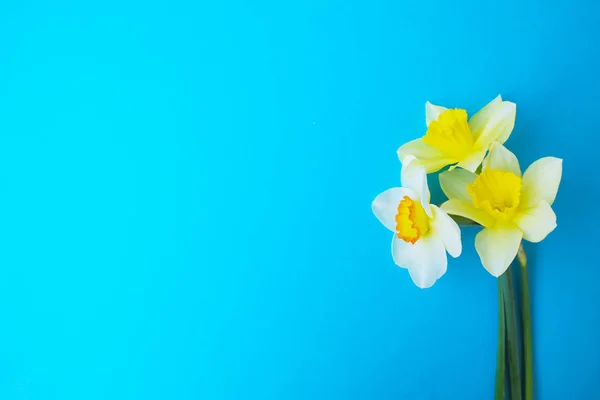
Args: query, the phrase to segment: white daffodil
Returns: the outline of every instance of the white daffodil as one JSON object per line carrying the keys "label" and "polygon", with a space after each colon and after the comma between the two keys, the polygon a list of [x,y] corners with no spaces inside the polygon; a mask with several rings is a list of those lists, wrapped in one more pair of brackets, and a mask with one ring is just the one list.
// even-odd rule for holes
{"label": "white daffodil", "polygon": [[385,191],[376,197],[372,204],[373,212],[383,225],[394,233],[392,244],[392,255],[396,264],[407,269],[414,283],[421,288],[431,287],[446,271],[447,267],[446,251],[453,257],[458,257],[462,250],[460,229],[456,223],[444,212],[434,205],[429,204],[430,196],[425,170],[413,156],[407,156],[402,162],[401,179],[402,187],[393,188]]}
{"label": "white daffodil", "polygon": [[441,205],[441,209],[450,214],[464,217],[476,222],[485,228],[476,235],[475,246],[483,265],[488,272],[497,277],[504,273],[515,257],[522,239],[532,242],[539,242],[556,228],[556,216],[551,207],[556,197],[562,173],[562,160],[554,157],[541,158],[533,163],[522,176],[518,161],[514,154],[500,144],[496,143],[483,163],[482,172],[478,175],[462,169],[456,169],[440,174],[441,187],[450,200]]}
{"label": "white daffodil", "polygon": [[426,102],[426,123],[428,127],[426,134],[421,138],[413,140],[401,146],[398,150],[398,155],[401,160],[409,154],[414,155],[426,169],[427,173],[435,172],[448,165],[457,164],[457,166],[473,172],[477,169],[494,142],[503,144],[509,137],[514,127],[516,112],[516,106],[513,102],[503,101],[499,95],[467,121],[467,112],[462,109],[449,109]]}

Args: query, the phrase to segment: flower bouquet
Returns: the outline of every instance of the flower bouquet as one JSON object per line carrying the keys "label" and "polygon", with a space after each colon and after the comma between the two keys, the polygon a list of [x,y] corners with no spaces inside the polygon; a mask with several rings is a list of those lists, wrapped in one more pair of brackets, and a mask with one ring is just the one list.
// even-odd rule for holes
{"label": "flower bouquet", "polygon": [[[522,173],[517,157],[503,145],[515,127],[516,105],[498,96],[470,118],[464,109],[449,109],[426,102],[426,134],[403,145],[397,150],[401,164],[401,186],[389,189],[378,195],[372,204],[374,214],[384,226],[393,232],[392,246],[392,258],[397,265],[407,269],[414,283],[421,288],[430,288],[447,270],[447,253],[455,258],[460,256],[462,249],[460,226],[478,226],[482,228],[475,238],[475,247],[484,268],[498,280],[499,315],[495,399],[533,399],[533,369],[529,287],[527,271],[527,261],[521,240],[538,243],[556,228],[556,215],[551,207],[556,197],[562,174],[562,160],[554,157],[544,157],[534,162]],[[440,187],[449,200],[440,205],[431,204],[426,174],[439,172]],[[512,275],[520,273],[521,302],[517,305],[515,293],[518,289]],[[510,266],[516,258],[520,266],[514,271]],[[522,324],[517,324],[518,306],[521,310]]]}

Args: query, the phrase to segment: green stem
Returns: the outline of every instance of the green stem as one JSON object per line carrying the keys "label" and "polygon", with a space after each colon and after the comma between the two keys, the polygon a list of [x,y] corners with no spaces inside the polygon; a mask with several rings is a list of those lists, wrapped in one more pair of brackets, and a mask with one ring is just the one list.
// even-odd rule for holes
{"label": "green stem", "polygon": [[527,261],[525,252],[522,243],[519,248],[517,256],[521,269],[522,291],[522,317],[524,342],[523,347],[525,362],[525,400],[533,400],[533,372],[532,339],[531,327],[530,306],[530,299],[528,278],[527,269]]}
{"label": "green stem", "polygon": [[522,396],[522,392],[520,368],[519,345],[517,329],[514,295],[512,280],[512,272],[510,266],[505,273],[499,278],[502,282],[503,288],[503,295],[505,308],[507,333],[508,355],[508,363],[511,400],[521,400]]}
{"label": "green stem", "polygon": [[505,376],[506,366],[505,362],[506,356],[506,350],[505,346],[506,338],[506,331],[504,305],[502,285],[501,280],[498,280],[498,343],[497,362],[496,371],[495,394],[495,400],[505,400]]}

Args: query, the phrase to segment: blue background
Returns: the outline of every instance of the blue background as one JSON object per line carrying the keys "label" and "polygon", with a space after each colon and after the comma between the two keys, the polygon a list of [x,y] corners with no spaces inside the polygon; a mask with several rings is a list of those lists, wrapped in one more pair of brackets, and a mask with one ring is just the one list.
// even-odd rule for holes
{"label": "blue background", "polygon": [[518,104],[516,128],[508,144],[525,167],[540,156],[564,157],[564,176],[557,201],[558,229],[539,245],[528,245],[532,277],[537,395],[542,399],[600,399],[600,323],[597,250],[600,234],[593,223],[600,218],[598,177],[599,9],[592,1],[342,1],[111,1],[4,1],[0,6],[0,377],[0,399],[477,399],[492,398],[496,339],[496,281],[481,268],[472,244],[476,230],[464,232],[464,256],[450,262],[448,273],[429,291],[416,288],[405,271],[392,265],[389,234],[371,214],[370,203],[376,194],[399,183],[398,145],[424,134],[424,101],[476,111],[499,93]]}

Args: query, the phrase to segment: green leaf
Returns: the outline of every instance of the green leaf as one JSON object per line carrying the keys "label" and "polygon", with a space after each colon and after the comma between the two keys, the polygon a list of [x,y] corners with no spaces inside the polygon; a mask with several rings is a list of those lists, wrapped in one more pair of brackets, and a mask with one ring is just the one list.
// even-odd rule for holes
{"label": "green leaf", "polygon": [[527,265],[527,259],[522,244],[521,245],[518,252],[518,260],[521,267],[522,297],[522,302],[521,307],[522,313],[523,335],[523,347],[525,362],[525,400],[533,400],[533,367],[532,344],[531,322],[530,309],[530,300]]}
{"label": "green leaf", "polygon": [[505,344],[506,340],[506,321],[505,316],[502,283],[500,279],[498,281],[498,346],[496,372],[495,393],[495,400],[505,400],[505,392],[506,352]]}
{"label": "green leaf", "polygon": [[480,226],[479,224],[471,220],[464,217],[453,215],[449,215],[458,225],[463,227],[472,226]]}
{"label": "green leaf", "polygon": [[521,364],[519,352],[519,336],[517,330],[516,315],[512,277],[512,271],[510,266],[505,273],[499,278],[502,282],[506,321],[506,328],[508,352],[508,364],[511,400],[521,400],[522,396],[522,390],[520,364]]}

